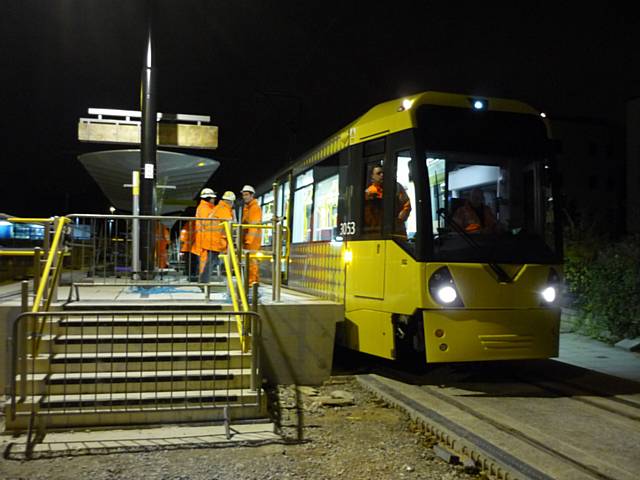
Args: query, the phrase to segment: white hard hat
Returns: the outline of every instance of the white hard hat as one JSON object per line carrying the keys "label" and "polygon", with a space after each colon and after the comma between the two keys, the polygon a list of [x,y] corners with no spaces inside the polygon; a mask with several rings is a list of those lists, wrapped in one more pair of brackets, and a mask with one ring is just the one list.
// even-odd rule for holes
{"label": "white hard hat", "polygon": [[241,190],[241,192],[249,192],[255,194],[255,189],[250,185],[245,185]]}
{"label": "white hard hat", "polygon": [[204,188],[201,192],[200,194],[200,198],[216,198],[216,194],[215,193],[212,189],[208,188]]}
{"label": "white hard hat", "polygon": [[223,195],[222,196],[222,200],[227,200],[233,202],[235,202],[236,198],[235,194],[231,191],[225,191]]}

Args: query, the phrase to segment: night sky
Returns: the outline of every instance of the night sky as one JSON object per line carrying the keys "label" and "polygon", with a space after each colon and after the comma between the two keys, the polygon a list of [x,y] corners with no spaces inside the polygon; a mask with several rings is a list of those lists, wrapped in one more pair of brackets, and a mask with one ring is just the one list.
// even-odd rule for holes
{"label": "night sky", "polygon": [[[552,116],[597,118],[623,126],[626,100],[640,95],[640,23],[631,8],[609,2],[572,2],[410,2],[398,0],[381,5],[362,1],[321,2],[236,0],[230,1],[156,1],[155,37],[159,112],[207,114],[220,129],[220,149],[204,154],[223,163],[209,184],[218,191],[237,190],[245,183],[257,183],[379,102],[428,89],[522,99]],[[0,25],[2,127],[0,212],[24,216],[44,216],[77,212],[106,212],[109,204],[77,160],[78,153],[115,148],[107,145],[78,143],[77,123],[90,106],[139,110],[140,79],[146,32],[145,2],[138,0],[4,0]]]}

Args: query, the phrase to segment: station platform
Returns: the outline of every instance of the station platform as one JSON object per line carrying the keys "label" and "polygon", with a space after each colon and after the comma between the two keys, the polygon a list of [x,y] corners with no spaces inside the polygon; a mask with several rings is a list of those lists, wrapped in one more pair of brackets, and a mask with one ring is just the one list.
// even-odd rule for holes
{"label": "station platform", "polygon": [[555,360],[565,363],[624,379],[640,382],[640,353],[634,353],[576,333],[562,333],[560,337],[560,356]]}
{"label": "station platform", "polygon": [[[258,287],[258,313],[261,319],[260,342],[260,359],[263,376],[271,383],[282,384],[318,385],[329,378],[332,370],[336,323],[344,319],[344,308],[342,304],[330,301],[285,288],[281,289],[279,302],[273,299],[273,293],[269,284]],[[146,287],[124,284],[116,286],[96,285],[79,287],[79,300],[75,299],[69,303],[69,286],[61,285],[58,289],[57,300],[52,303],[51,310],[89,311],[110,310],[127,311],[127,315],[133,315],[135,311],[144,310],[172,311],[176,310],[193,311],[230,312],[234,310],[224,282],[211,283],[211,291],[208,298],[198,285],[155,285]],[[10,323],[21,313],[20,283],[4,284],[0,289],[0,342],[4,345],[10,336]],[[5,391],[8,380],[7,362],[0,361],[0,394]]]}

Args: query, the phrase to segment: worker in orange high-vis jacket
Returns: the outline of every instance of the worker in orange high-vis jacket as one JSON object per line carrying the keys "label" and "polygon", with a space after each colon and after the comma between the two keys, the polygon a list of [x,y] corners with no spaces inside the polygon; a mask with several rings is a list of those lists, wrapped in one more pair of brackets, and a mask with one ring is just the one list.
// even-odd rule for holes
{"label": "worker in orange high-vis jacket", "polygon": [[216,219],[213,223],[212,244],[212,250],[218,254],[227,252],[228,242],[224,225],[224,221],[235,221],[235,216],[233,206],[237,196],[232,191],[225,191],[220,201],[214,210],[213,215]]}
{"label": "worker in orange high-vis jacket", "polygon": [[217,259],[208,254],[212,249],[212,230],[213,214],[215,206],[214,203],[216,196],[215,192],[209,188],[204,188],[201,192],[200,196],[201,200],[196,211],[196,240],[191,250],[199,255],[199,264],[200,282],[208,283],[211,270],[215,265],[211,264]]}
{"label": "worker in orange high-vis jacket", "polygon": [[180,252],[184,260],[187,279],[191,282],[196,282],[198,279],[198,268],[199,256],[192,252],[196,238],[196,227],[195,220],[189,220],[183,224],[180,233]]}
{"label": "worker in orange high-vis jacket", "polygon": [[166,226],[159,221],[156,224],[155,235],[156,233],[156,264],[158,268],[163,269],[168,268],[168,248],[170,241],[170,232],[167,226]]}
{"label": "worker in orange high-vis jacket", "polygon": [[[250,185],[245,185],[241,190],[243,202],[244,203],[241,222],[243,225],[250,224],[262,224],[262,212],[255,197],[255,189]],[[251,252],[256,252],[260,250],[261,246],[261,229],[257,228],[243,227],[244,236],[243,237],[243,248]],[[248,274],[249,286],[259,282],[258,263],[256,259],[251,259],[248,268]]]}

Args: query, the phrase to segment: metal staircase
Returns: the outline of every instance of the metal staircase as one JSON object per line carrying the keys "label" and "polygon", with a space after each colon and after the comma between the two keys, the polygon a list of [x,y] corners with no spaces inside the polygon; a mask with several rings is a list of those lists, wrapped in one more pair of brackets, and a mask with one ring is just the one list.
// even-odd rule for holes
{"label": "metal staircase", "polygon": [[[29,423],[40,422],[46,428],[222,420],[265,417],[265,409],[257,378],[256,348],[243,347],[241,336],[234,325],[239,315],[247,325],[258,317],[253,312],[195,311],[111,311],[51,312],[38,314],[44,326],[39,336],[29,335],[31,345],[40,343],[36,357],[29,353],[18,361],[13,402],[7,406],[7,429],[18,430],[29,428]],[[28,322],[34,318],[31,314],[22,316],[22,322]]]}
{"label": "metal staircase", "polygon": [[[259,361],[260,323],[258,314],[249,310],[230,225],[223,224],[229,245],[228,254],[222,255],[232,306],[226,308],[206,302],[201,307],[166,305],[134,309],[116,302],[107,309],[50,311],[51,300],[63,267],[65,226],[69,219],[55,219],[55,231],[32,307],[25,310],[13,323],[12,335],[14,348],[11,357],[11,398],[5,405],[6,429],[15,432],[27,430],[26,456],[30,456],[34,445],[42,440],[47,429],[146,424],[224,421],[228,428],[229,422],[266,417],[266,399],[262,393]],[[23,304],[28,296],[23,289]]]}

